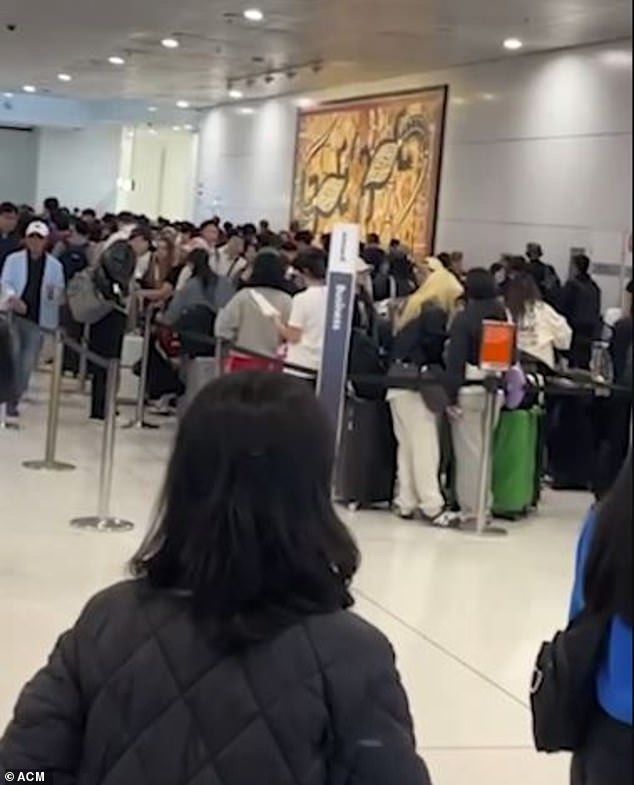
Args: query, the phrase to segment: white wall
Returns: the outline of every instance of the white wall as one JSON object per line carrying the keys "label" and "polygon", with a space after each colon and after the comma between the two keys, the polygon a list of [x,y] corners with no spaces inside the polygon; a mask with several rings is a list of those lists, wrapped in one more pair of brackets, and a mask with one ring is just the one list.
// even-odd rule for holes
{"label": "white wall", "polygon": [[38,131],[0,128],[0,201],[8,200],[18,204],[24,203],[31,204],[35,198],[36,186],[36,167],[38,143]]}
{"label": "white wall", "polygon": [[250,221],[255,222],[264,217],[270,218],[272,225],[281,227],[288,225],[291,201],[296,120],[296,109],[292,101],[285,99],[276,99],[260,103],[255,114],[242,114],[244,107],[226,107],[211,111],[202,123],[199,145],[198,185],[196,214],[199,221],[217,212],[229,220]]}
{"label": "white wall", "polygon": [[195,169],[197,158],[197,134],[191,133],[188,129],[156,128],[149,129],[145,126],[124,129],[119,171],[120,185],[117,202],[117,210],[124,209],[154,217],[160,216],[173,220],[192,220],[193,216]]}
{"label": "white wall", "polygon": [[99,211],[112,211],[116,209],[117,181],[121,151],[121,128],[116,126],[95,126],[84,129],[70,129],[48,128],[41,129],[37,171],[37,200],[39,204],[48,196],[58,196],[62,203],[70,207],[92,207]]}
{"label": "white wall", "polygon": [[[522,251],[527,241],[540,240],[547,249],[548,257],[566,273],[571,246],[601,249],[602,256],[620,254],[623,233],[631,228],[632,196],[632,72],[631,41],[539,55],[511,56],[500,61],[373,83],[343,87],[313,96],[321,100],[349,98],[443,84],[450,85],[450,92],[438,224],[437,249],[464,249],[470,264],[491,263],[503,252]],[[231,220],[252,220],[266,216],[280,227],[289,221],[297,109],[292,98],[253,104],[257,114],[244,116],[235,105],[212,110],[201,125],[198,218],[217,211]]]}

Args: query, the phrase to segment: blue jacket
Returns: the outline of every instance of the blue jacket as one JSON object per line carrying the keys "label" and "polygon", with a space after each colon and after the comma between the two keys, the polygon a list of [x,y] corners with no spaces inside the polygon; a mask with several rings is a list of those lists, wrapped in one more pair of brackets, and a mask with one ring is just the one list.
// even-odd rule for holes
{"label": "blue jacket", "polygon": [[[633,725],[633,629],[623,620],[615,616],[612,623],[608,647],[597,676],[597,688],[599,703],[606,713],[622,723]],[[591,550],[596,521],[595,513],[591,512],[585,522],[578,545],[575,582],[571,606],[571,619],[577,618],[585,608],[584,591],[584,583],[585,567]]]}
{"label": "blue jacket", "polygon": [[[41,292],[40,326],[46,329],[54,330],[59,326],[59,307],[63,299],[65,288],[65,278],[62,264],[53,255],[47,254]],[[21,298],[27,285],[27,250],[21,250],[9,255],[6,259],[2,272],[1,281],[2,289],[9,289]]]}

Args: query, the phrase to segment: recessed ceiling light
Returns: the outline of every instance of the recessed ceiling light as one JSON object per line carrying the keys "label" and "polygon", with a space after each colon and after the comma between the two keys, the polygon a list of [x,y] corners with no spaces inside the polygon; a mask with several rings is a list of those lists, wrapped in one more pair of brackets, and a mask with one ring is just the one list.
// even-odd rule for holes
{"label": "recessed ceiling light", "polygon": [[194,130],[194,126],[190,124],[186,124],[185,126],[184,124],[184,129],[188,131],[192,131]]}
{"label": "recessed ceiling light", "polygon": [[108,62],[112,65],[120,66],[125,64],[125,60],[123,57],[117,56],[112,56],[108,58]]}
{"label": "recessed ceiling light", "polygon": [[255,114],[255,109],[251,107],[240,107],[242,108],[238,109],[239,114],[246,115],[251,115]]}
{"label": "recessed ceiling light", "polygon": [[36,93],[37,91],[36,87],[32,85],[24,85],[22,89],[26,93]]}
{"label": "recessed ceiling light", "polygon": [[9,99],[13,98],[14,96],[14,94],[10,92],[4,92],[3,95],[4,98]]}
{"label": "recessed ceiling light", "polygon": [[520,39],[515,37],[512,37],[505,40],[503,45],[505,49],[512,51],[516,51],[523,48],[524,44]]}
{"label": "recessed ceiling light", "polygon": [[157,130],[153,128],[150,128],[149,130],[149,134],[152,135],[157,135]]}
{"label": "recessed ceiling light", "polygon": [[148,112],[149,112],[153,113],[158,111],[158,108],[155,106],[148,106]]}
{"label": "recessed ceiling light", "polygon": [[71,82],[73,78],[72,76],[66,73],[59,73],[57,76],[58,80],[64,82]]}
{"label": "recessed ceiling light", "polygon": [[244,95],[242,91],[238,89],[232,88],[234,89],[230,89],[228,94],[231,99],[237,100],[242,99]]}
{"label": "recessed ceiling light", "polygon": [[244,18],[248,20],[248,21],[259,22],[263,20],[264,16],[263,12],[259,9],[255,8],[244,10],[243,14]]}
{"label": "recessed ceiling light", "polygon": [[174,131],[179,131],[181,130],[181,126],[176,125],[172,127],[173,132]]}
{"label": "recessed ceiling light", "polygon": [[178,100],[176,104],[177,107],[181,109],[187,109],[190,107],[190,103],[188,101],[184,100]]}
{"label": "recessed ceiling light", "polygon": [[176,49],[180,47],[180,42],[176,38],[172,37],[167,37],[161,40],[162,46],[168,49]]}

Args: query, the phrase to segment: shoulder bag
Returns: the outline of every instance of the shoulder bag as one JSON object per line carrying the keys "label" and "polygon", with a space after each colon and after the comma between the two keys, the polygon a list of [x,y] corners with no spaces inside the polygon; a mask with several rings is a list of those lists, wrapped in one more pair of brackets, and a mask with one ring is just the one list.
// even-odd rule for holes
{"label": "shoulder bag", "polygon": [[612,620],[606,615],[597,615],[585,612],[570,624],[566,630],[558,633],[552,641],[543,644],[536,662],[531,688],[531,704],[533,720],[533,730],[536,749],[542,752],[575,752],[582,747],[586,739],[593,719],[598,711],[596,680]]}

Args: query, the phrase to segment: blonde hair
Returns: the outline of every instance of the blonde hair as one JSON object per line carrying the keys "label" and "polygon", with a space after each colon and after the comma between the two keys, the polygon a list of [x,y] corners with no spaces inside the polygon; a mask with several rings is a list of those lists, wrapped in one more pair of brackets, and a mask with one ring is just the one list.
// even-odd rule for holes
{"label": "blonde hair", "polygon": [[428,273],[427,277],[419,288],[407,300],[397,322],[397,329],[401,329],[419,316],[423,306],[427,303],[434,302],[451,316],[457,307],[457,302],[464,292],[464,288],[454,275],[445,268],[439,260],[433,257],[429,257],[423,262],[415,262],[415,267],[419,269],[425,268]]}

